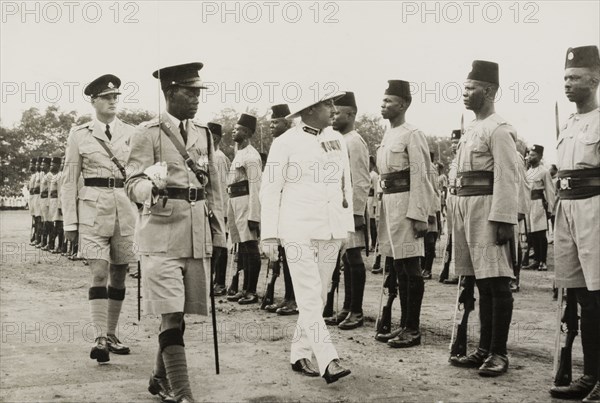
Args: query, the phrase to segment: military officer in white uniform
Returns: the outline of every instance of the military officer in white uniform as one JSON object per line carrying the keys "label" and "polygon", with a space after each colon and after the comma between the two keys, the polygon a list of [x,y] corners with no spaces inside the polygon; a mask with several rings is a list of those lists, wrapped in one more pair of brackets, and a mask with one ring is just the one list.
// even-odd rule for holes
{"label": "military officer in white uniform", "polygon": [[401,324],[399,329],[391,334],[387,345],[396,348],[403,348],[419,345],[421,341],[420,326],[420,318],[421,306],[424,293],[424,283],[419,260],[424,256],[424,237],[427,232],[429,218],[434,219],[431,209],[434,199],[434,191],[430,179],[431,165],[428,145],[424,133],[404,119],[412,100],[409,82],[401,80],[389,80],[381,107],[382,117],[390,121],[390,127],[385,133],[380,146],[377,151],[377,164],[380,174],[380,182],[383,193],[379,230],[379,248],[382,255],[392,257],[398,283],[401,306]]}
{"label": "military officer in white uniform", "polygon": [[[191,120],[198,110],[200,90],[204,88],[198,72],[203,66],[200,62],[162,68],[152,74],[159,79],[166,101],[166,110],[156,119],[141,125],[133,137],[128,165],[133,169],[126,183],[127,195],[142,208],[136,235],[141,259],[145,313],[162,316],[158,341],[159,346],[148,390],[164,400],[174,398],[178,402],[194,402],[188,375],[184,339],[185,324],[184,313],[207,315],[209,310],[211,256],[215,247],[226,248],[226,242],[222,210],[223,206],[221,184],[214,160],[214,147],[209,129]],[[185,159],[175,144],[184,148],[189,158]]]}
{"label": "military officer in white uniform", "polygon": [[[96,326],[97,336],[89,357],[100,362],[109,361],[109,353],[128,354],[130,349],[121,343],[117,336],[117,326],[125,294],[125,280],[129,262],[134,259],[133,243],[136,215],[135,208],[126,195],[124,189],[124,169],[129,153],[130,140],[135,128],[116,118],[120,79],[112,74],[106,74],[92,81],[83,91],[90,97],[95,114],[91,121],[75,127],[69,134],[62,177],[61,199],[66,240],[73,242],[79,237],[79,250],[83,258],[89,262],[92,278],[88,296],[92,323]],[[79,188],[80,174],[83,178],[83,187]]]}
{"label": "military officer in white uniform", "polygon": [[473,111],[476,117],[466,129],[459,143],[457,154],[456,203],[453,220],[453,236],[456,270],[458,275],[475,276],[480,298],[480,335],[479,348],[468,356],[451,357],[451,364],[456,366],[478,368],[480,376],[499,376],[508,370],[507,343],[513,307],[513,299],[510,287],[513,270],[510,244],[513,240],[518,208],[518,184],[516,134],[514,128],[495,112],[494,100],[499,86],[499,71],[497,63],[487,61],[475,60],[465,83],[463,97],[466,108]]}
{"label": "military officer in white uniform", "polygon": [[568,49],[565,63],[564,88],[569,101],[575,103],[577,112],[571,115],[561,129],[557,147],[557,156],[559,199],[555,222],[554,248],[556,287],[574,289],[580,309],[581,318],[580,327],[584,359],[583,376],[575,380],[569,386],[553,387],[550,392],[552,396],[558,398],[582,399],[586,402],[600,402],[600,247],[600,168],[600,110],[597,96],[600,79],[600,58],[597,46],[585,46]]}
{"label": "military officer in white uniform", "polygon": [[[328,128],[331,122],[333,96],[318,100],[307,97],[297,104],[289,119],[300,117],[300,122],[273,141],[268,157],[260,194],[263,247],[271,260],[278,259],[278,242],[285,248],[299,311],[299,316],[291,348],[290,360],[293,370],[308,376],[322,375],[329,384],[351,373],[339,365],[338,356],[322,316],[327,292],[341,244],[354,229],[351,180],[347,149],[342,135]],[[313,353],[316,358],[318,370],[314,369],[311,359]]]}

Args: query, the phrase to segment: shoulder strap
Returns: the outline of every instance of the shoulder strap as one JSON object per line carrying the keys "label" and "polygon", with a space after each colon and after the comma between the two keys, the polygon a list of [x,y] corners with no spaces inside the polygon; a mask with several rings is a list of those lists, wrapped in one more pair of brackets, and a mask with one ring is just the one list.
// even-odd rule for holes
{"label": "shoulder strap", "polygon": [[[182,157],[184,159],[185,163],[195,175],[204,186],[209,177],[208,173],[199,168],[197,165],[190,157],[182,143],[178,141],[170,127],[161,121],[160,123],[160,127],[165,133]],[[204,176],[206,180],[200,180]]]}
{"label": "shoulder strap", "polygon": [[126,173],[125,169],[114,155],[110,149],[105,143],[104,141],[96,137],[93,136],[97,141],[107,153],[109,157],[111,160],[119,170],[121,173],[123,177],[123,179],[126,179]]}

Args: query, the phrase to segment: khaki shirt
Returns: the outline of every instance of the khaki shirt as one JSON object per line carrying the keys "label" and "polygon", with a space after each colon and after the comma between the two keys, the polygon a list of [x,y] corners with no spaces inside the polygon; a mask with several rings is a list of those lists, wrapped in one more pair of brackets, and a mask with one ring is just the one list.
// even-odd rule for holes
{"label": "khaki shirt", "polygon": [[224,218],[227,218],[228,203],[229,197],[227,191],[227,176],[230,170],[231,162],[228,157],[224,154],[222,150],[216,148],[214,156],[214,161],[216,165],[221,185],[223,204],[223,210]]}
{"label": "khaki shirt", "polygon": [[354,215],[360,216],[364,216],[370,187],[369,160],[369,156],[367,144],[358,132],[354,130],[343,135],[348,150],[353,194],[353,203]]}
{"label": "khaki shirt", "polygon": [[600,167],[600,108],[585,114],[572,114],[566,123],[562,127],[557,146],[557,166],[559,170],[565,170],[595,168]]}
{"label": "khaki shirt", "polygon": [[[233,160],[230,166],[229,173],[227,181],[229,185],[243,181],[248,181],[249,185],[249,193],[247,205],[242,206],[237,200],[232,206],[234,209],[234,214],[236,214],[236,210],[242,209],[247,220],[260,222],[260,201],[259,194],[261,185],[262,173],[262,162],[259,152],[251,145],[247,145],[246,147],[237,151]],[[247,199],[243,197],[239,197],[239,201]]]}

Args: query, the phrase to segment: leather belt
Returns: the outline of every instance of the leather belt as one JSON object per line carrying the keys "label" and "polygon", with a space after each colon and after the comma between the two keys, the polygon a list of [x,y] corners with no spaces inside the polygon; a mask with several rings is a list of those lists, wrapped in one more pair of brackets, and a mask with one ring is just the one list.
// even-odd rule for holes
{"label": "leather belt", "polygon": [[543,199],[545,198],[544,193],[544,189],[533,189],[535,190],[531,190],[531,200],[536,200]]}
{"label": "leather belt", "polygon": [[94,187],[117,188],[124,188],[124,180],[119,178],[84,178],[84,185],[87,186]]}
{"label": "leather belt", "polygon": [[50,193],[50,198],[58,198],[58,191],[56,190],[52,190]]}
{"label": "leather belt", "polygon": [[383,194],[390,194],[397,193],[406,192],[410,191],[410,170],[403,170],[400,171],[382,174],[380,178],[380,185],[382,189]]}
{"label": "leather belt", "polygon": [[40,188],[38,187],[36,187],[32,189],[31,194],[40,194]]}
{"label": "leather belt", "polygon": [[227,191],[230,198],[241,197],[239,196],[249,195],[249,182],[247,180],[238,182],[232,184],[227,187]]}
{"label": "leather belt", "polygon": [[205,200],[205,192],[203,188],[198,188],[194,187],[184,188],[170,187],[166,188],[168,196],[171,199],[185,200],[191,203],[198,201]]}
{"label": "leather belt", "polygon": [[558,172],[558,180],[557,185],[560,198],[566,200],[582,199],[600,195],[600,168],[589,168],[591,169],[562,170]]}
{"label": "leather belt", "polygon": [[492,195],[493,193],[494,171],[469,171],[458,173],[456,180],[456,194],[463,197],[468,196]]}
{"label": "leather belt", "polygon": [[40,198],[48,198],[48,191],[46,190],[42,191],[40,194]]}

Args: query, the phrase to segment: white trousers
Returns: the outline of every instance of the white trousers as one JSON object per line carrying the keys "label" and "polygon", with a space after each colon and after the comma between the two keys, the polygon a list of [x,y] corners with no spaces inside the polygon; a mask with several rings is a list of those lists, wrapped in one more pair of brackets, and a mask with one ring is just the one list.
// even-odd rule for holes
{"label": "white trousers", "polygon": [[306,358],[310,360],[314,353],[320,373],[324,374],[329,363],[338,356],[323,318],[322,313],[341,243],[341,240],[322,240],[288,241],[282,239],[281,243],[285,250],[295,294],[299,315],[292,342],[290,360],[292,364],[301,359]]}

